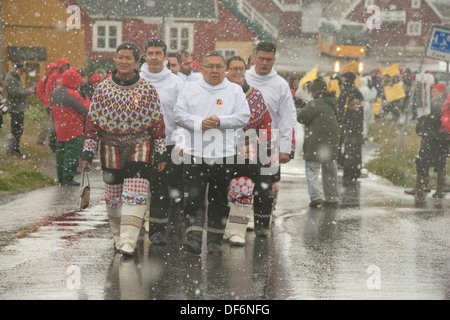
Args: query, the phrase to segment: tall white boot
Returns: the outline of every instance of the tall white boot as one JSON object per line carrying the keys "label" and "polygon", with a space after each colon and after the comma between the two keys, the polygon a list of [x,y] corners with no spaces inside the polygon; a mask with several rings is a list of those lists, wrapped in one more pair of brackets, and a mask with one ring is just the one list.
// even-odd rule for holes
{"label": "tall white boot", "polygon": [[144,218],[144,228],[146,232],[149,232],[150,208],[150,198],[151,193],[150,188],[149,186],[148,195],[149,195],[148,200],[146,206],[146,210]]}
{"label": "tall white boot", "polygon": [[146,232],[149,232],[150,212],[146,210],[144,217],[144,228]]}
{"label": "tall white boot", "polygon": [[230,181],[230,184],[228,192],[228,199],[230,208],[230,212],[224,234],[224,239],[228,239],[231,244],[241,245],[245,244],[245,234],[250,220],[253,216],[253,192],[255,184],[253,180],[247,177],[236,177]]}
{"label": "tall white boot", "polygon": [[138,204],[133,205],[124,203],[123,206],[121,219],[120,232],[120,250],[122,254],[133,255],[143,222],[143,220],[145,213],[146,205]]}
{"label": "tall white boot", "polygon": [[249,230],[253,230],[255,229],[254,216],[254,212],[252,211],[249,217],[249,223],[248,221],[247,227]]}
{"label": "tall white boot", "polygon": [[110,225],[111,233],[114,239],[114,244],[116,249],[119,250],[120,248],[120,228],[121,220],[122,208],[122,204],[118,207],[113,208],[108,205],[106,205],[107,212],[109,220]]}
{"label": "tall white boot", "polygon": [[225,230],[224,238],[228,239],[231,244],[238,245],[245,245],[245,238],[247,229],[247,225],[249,221],[249,218],[253,211],[252,206],[241,206],[233,204],[230,204],[230,211]]}

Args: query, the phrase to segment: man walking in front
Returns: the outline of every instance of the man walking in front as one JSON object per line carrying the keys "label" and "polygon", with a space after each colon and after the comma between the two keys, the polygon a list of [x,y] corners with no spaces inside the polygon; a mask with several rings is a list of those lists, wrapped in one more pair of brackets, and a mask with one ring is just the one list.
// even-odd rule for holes
{"label": "man walking in front", "polygon": [[[177,141],[175,134],[177,127],[174,121],[174,108],[185,83],[167,68],[164,63],[167,58],[167,48],[166,43],[159,39],[153,38],[148,40],[145,46],[145,62],[142,66],[140,72],[141,77],[151,82],[155,87],[158,93],[164,118],[166,139],[167,154],[171,155]],[[175,223],[182,197],[182,166],[174,164],[170,157],[164,171],[158,172],[157,168],[153,167],[150,177],[151,200],[150,202],[149,237],[153,244],[162,244],[166,243],[166,228],[170,218],[171,222]]]}
{"label": "man walking in front", "polygon": [[[294,129],[296,125],[296,110],[292,95],[287,81],[277,74],[273,67],[275,62],[276,48],[274,44],[267,42],[260,42],[255,49],[255,55],[253,56],[254,66],[249,69],[246,74],[246,78],[249,85],[258,88],[262,94],[272,118],[272,132],[278,130],[279,134],[279,164],[287,164],[291,159]],[[273,176],[272,180],[274,184],[278,184],[281,177],[281,173],[279,169],[278,172]],[[263,219],[267,222],[265,228],[269,228],[269,220]],[[276,201],[276,194],[274,194],[274,204]],[[259,217],[255,215],[255,223]]]}
{"label": "man walking in front", "polygon": [[215,252],[220,251],[225,227],[229,212],[227,195],[232,173],[234,158],[236,153],[235,140],[235,130],[243,128],[247,123],[250,117],[249,107],[244,93],[240,86],[229,81],[225,77],[225,58],[219,53],[214,51],[205,55],[202,61],[202,78],[197,81],[186,83],[184,90],[178,101],[174,111],[176,124],[185,129],[184,168],[184,176],[185,196],[184,211],[186,218],[186,240],[182,247],[195,254],[201,254],[202,239],[206,205],[205,198],[208,194],[207,222],[208,220],[207,237],[208,252]]}

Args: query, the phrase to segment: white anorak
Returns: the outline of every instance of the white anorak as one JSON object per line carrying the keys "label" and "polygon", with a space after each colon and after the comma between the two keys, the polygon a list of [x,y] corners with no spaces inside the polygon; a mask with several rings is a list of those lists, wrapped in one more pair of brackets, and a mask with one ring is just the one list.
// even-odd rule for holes
{"label": "white anorak", "polygon": [[144,63],[141,68],[140,73],[141,77],[151,82],[151,84],[155,87],[159,97],[162,108],[162,112],[164,117],[166,138],[166,145],[175,145],[178,140],[176,132],[177,126],[174,121],[174,110],[178,97],[181,93],[185,83],[178,77],[165,67],[164,67],[162,71],[158,73],[153,73],[149,72],[147,63]]}
{"label": "white anorak", "polygon": [[[183,91],[177,102],[175,109],[175,123],[179,126],[185,129],[184,138],[185,136],[184,152],[189,155],[206,158],[220,158],[232,156],[236,154],[236,148],[235,144],[236,130],[244,128],[250,117],[250,112],[246,97],[241,87],[225,78],[223,82],[215,86],[211,86],[202,78],[198,81],[186,83]],[[212,115],[216,115],[220,120],[220,125],[217,129],[202,130],[202,121]]]}
{"label": "white anorak", "polygon": [[177,75],[179,78],[186,82],[192,82],[200,79],[203,77],[201,73],[197,72],[191,72],[191,74],[190,75],[186,75],[179,71]]}
{"label": "white anorak", "polygon": [[280,148],[280,152],[290,154],[292,150],[293,134],[293,130],[297,124],[297,120],[296,110],[291,91],[286,80],[279,76],[274,69],[268,74],[263,76],[256,73],[254,65],[251,69],[246,72],[246,79],[248,84],[260,90],[263,96],[272,118],[272,132],[277,129],[279,130]]}

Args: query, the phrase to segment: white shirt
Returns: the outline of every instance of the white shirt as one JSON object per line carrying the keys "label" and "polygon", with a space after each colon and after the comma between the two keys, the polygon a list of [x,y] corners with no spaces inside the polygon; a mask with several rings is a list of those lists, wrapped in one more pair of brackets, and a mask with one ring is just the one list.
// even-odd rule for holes
{"label": "white shirt", "polygon": [[186,82],[190,82],[198,80],[202,78],[203,78],[202,74],[197,72],[191,72],[191,74],[190,75],[186,75],[179,71],[177,75],[179,77],[184,81]]}
{"label": "white shirt", "polygon": [[151,82],[154,87],[155,87],[159,97],[162,108],[162,112],[164,117],[166,138],[166,145],[174,145],[178,141],[176,132],[177,126],[174,121],[174,108],[176,104],[178,96],[180,95],[184,86],[184,82],[167,68],[165,66],[160,73],[153,73],[149,72],[147,63],[144,63],[141,68],[140,76],[145,79]]}
{"label": "white shirt", "polygon": [[262,76],[257,74],[255,70],[255,65],[251,69],[246,72],[246,79],[249,85],[257,88],[261,92],[263,96],[272,118],[272,130],[277,129],[279,130],[280,140],[280,152],[291,154],[293,134],[293,130],[297,123],[296,109],[290,88],[286,80],[279,76],[274,69],[267,75]]}
{"label": "white shirt", "polygon": [[[221,84],[214,86],[208,85],[202,77],[199,81],[191,82],[186,83],[183,92],[179,98],[174,110],[175,114],[175,123],[185,129],[185,136],[186,142],[184,148],[184,152],[189,155],[207,158],[221,158],[236,155],[235,139],[236,135],[236,129],[240,129],[244,128],[250,117],[250,112],[246,97],[242,89],[239,85],[230,82],[225,78]],[[202,121],[212,115],[217,115],[220,120],[220,124],[219,128],[202,131]]]}

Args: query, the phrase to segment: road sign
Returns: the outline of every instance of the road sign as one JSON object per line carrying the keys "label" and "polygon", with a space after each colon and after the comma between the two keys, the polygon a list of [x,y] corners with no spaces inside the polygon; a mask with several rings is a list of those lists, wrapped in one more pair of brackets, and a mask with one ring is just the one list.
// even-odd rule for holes
{"label": "road sign", "polygon": [[431,33],[431,37],[428,41],[428,46],[425,54],[426,56],[437,60],[450,61],[450,28],[445,26],[435,25]]}

